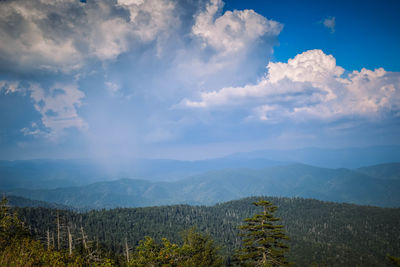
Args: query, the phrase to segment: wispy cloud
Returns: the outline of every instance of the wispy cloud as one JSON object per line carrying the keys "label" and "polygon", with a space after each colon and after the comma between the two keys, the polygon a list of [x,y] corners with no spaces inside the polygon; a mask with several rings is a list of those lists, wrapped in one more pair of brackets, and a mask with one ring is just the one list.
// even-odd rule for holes
{"label": "wispy cloud", "polygon": [[323,24],[326,28],[330,29],[331,33],[334,33],[335,31],[336,22],[336,18],[332,16],[328,17],[323,20]]}

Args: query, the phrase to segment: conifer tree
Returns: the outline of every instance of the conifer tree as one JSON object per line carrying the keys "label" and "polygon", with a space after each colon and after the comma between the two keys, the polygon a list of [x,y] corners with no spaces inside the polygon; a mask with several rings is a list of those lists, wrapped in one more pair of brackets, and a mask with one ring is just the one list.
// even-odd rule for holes
{"label": "conifer tree", "polygon": [[242,235],[244,236],[243,247],[238,252],[236,256],[242,265],[247,266],[288,266],[288,262],[285,258],[284,253],[288,250],[288,246],[283,241],[288,239],[283,230],[283,226],[275,223],[281,219],[274,217],[273,213],[278,209],[270,202],[265,200],[261,200],[252,204],[263,207],[263,212],[254,215],[253,217],[245,219],[246,224],[239,227],[243,231]]}
{"label": "conifer tree", "polygon": [[210,236],[196,231],[196,228],[190,228],[182,233],[184,243],[180,250],[181,256],[184,256],[185,260],[178,266],[200,266],[215,267],[222,266],[223,260],[219,253],[219,247],[215,246],[214,242]]}

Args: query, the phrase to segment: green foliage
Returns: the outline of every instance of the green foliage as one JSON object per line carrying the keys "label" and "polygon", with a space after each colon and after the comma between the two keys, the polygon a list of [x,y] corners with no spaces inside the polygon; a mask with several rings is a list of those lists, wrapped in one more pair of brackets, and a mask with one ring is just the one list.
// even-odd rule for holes
{"label": "green foliage", "polygon": [[16,213],[11,211],[8,205],[8,201],[4,196],[0,203],[0,249],[5,247],[14,240],[22,239],[24,237],[28,236],[28,232],[18,217]]}
{"label": "green foliage", "polygon": [[152,266],[176,266],[176,263],[179,258],[179,247],[175,244],[173,244],[166,239],[162,239],[162,244],[158,244],[155,240],[148,236],[144,238],[146,239],[140,241],[135,251],[129,261],[129,266],[141,267]]}
{"label": "green foliage", "polygon": [[400,266],[400,257],[393,257],[395,256],[388,255],[388,258],[393,265],[396,266]]}
{"label": "green foliage", "polygon": [[78,266],[83,264],[83,261],[81,257],[69,258],[67,254],[63,252],[59,251],[50,251],[46,250],[42,244],[38,241],[33,240],[30,238],[24,238],[20,240],[15,240],[7,245],[1,253],[0,260],[0,265],[3,266],[68,266],[66,265]]}
{"label": "green foliage", "polygon": [[[79,238],[81,225],[90,240],[94,241],[95,247],[104,246],[104,251],[123,256],[125,238],[127,238],[131,248],[137,246],[145,236],[151,236],[156,242],[161,243],[163,237],[180,246],[183,244],[180,232],[197,225],[198,231],[209,234],[215,241],[216,246],[221,247],[221,252],[226,258],[225,262],[228,263],[234,253],[242,244],[238,228],[245,218],[248,218],[259,212],[258,207],[251,204],[260,198],[253,197],[224,203],[213,206],[194,206],[184,205],[138,208],[123,208],[108,210],[101,210],[79,213],[67,210],[59,210],[44,208],[13,208],[30,229],[35,238],[43,240],[48,229],[55,237],[56,229],[55,221],[58,211],[61,222],[70,224],[73,237]],[[280,208],[276,212],[276,216],[280,218],[287,234],[291,238],[288,242],[290,249],[287,255],[288,260],[299,266],[309,266],[313,264],[320,266],[392,266],[387,258],[386,254],[397,255],[400,250],[400,243],[398,239],[400,235],[400,209],[394,209],[325,202],[310,199],[294,198],[263,197]],[[103,252],[102,257],[114,259],[117,264],[123,264],[124,257],[119,258]],[[75,243],[77,249],[79,244]]]}
{"label": "green foliage", "polygon": [[163,238],[161,244],[158,244],[155,240],[148,236],[143,240],[140,241],[129,262],[129,266],[141,267],[152,266],[175,266],[179,267],[206,266],[216,267],[222,265],[223,258],[218,253],[218,251],[210,237],[196,232],[193,228],[184,232],[183,235],[184,242],[182,246],[172,243],[165,238]]}
{"label": "green foliage", "polygon": [[289,239],[283,231],[283,226],[275,224],[281,219],[274,217],[274,212],[278,209],[271,202],[264,200],[259,200],[258,202],[254,202],[253,205],[263,207],[263,212],[254,215],[253,217],[245,219],[246,224],[239,227],[244,233],[243,247],[238,252],[237,257],[240,261],[240,263],[246,266],[285,266],[289,264],[285,257],[284,253],[288,250],[288,246],[281,241]]}
{"label": "green foliage", "polygon": [[82,254],[76,251],[70,256],[65,250],[55,251],[49,247],[45,248],[43,244],[32,237],[25,226],[18,218],[15,212],[14,213],[9,209],[7,199],[3,198],[0,204],[0,266],[22,266],[26,267],[33,266],[112,266],[113,262],[109,259],[106,258],[93,260],[92,255]]}
{"label": "green foliage", "polygon": [[218,248],[214,244],[214,242],[209,235],[205,235],[201,234],[194,229],[196,228],[192,228],[183,232],[183,237],[184,243],[180,250],[182,255],[184,256],[184,260],[180,266],[209,266],[214,267],[222,265],[223,258],[218,254]]}

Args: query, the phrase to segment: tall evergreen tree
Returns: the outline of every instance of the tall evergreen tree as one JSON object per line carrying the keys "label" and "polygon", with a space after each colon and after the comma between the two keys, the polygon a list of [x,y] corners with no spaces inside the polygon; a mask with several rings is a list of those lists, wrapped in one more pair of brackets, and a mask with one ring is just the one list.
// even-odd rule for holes
{"label": "tall evergreen tree", "polygon": [[241,264],[245,266],[286,266],[289,264],[285,257],[284,253],[288,250],[288,246],[283,241],[288,239],[283,230],[283,226],[275,223],[281,219],[274,217],[273,213],[278,209],[270,202],[265,200],[261,200],[252,204],[263,207],[263,212],[254,215],[253,217],[245,219],[246,224],[239,227],[243,231],[242,235],[244,236],[243,247],[237,252],[237,257]]}

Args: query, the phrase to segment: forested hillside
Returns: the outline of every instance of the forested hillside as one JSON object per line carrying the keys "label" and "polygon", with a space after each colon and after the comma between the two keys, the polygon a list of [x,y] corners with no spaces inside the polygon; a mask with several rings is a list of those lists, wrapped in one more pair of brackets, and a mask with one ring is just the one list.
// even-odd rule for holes
{"label": "forested hillside", "polygon": [[30,199],[22,197],[9,195],[10,196],[6,196],[8,202],[10,206],[15,207],[37,207],[48,208],[66,210],[72,210],[73,208],[64,205],[41,201],[35,200]]}
{"label": "forested hillside", "polygon": [[[98,210],[82,213],[44,208],[16,208],[20,218],[28,224],[36,237],[45,240],[47,230],[54,235],[57,227],[56,220],[58,215],[62,231],[64,246],[66,246],[66,228],[70,228],[74,237],[78,238],[78,242],[82,227],[90,240],[97,241],[111,251],[121,254],[124,250],[125,239],[131,248],[137,245],[146,235],[159,240],[164,237],[179,244],[183,241],[179,235],[182,231],[195,226],[200,232],[207,233],[220,245],[228,264],[234,251],[240,244],[240,238],[238,234],[238,227],[246,217],[250,217],[255,213],[261,211],[251,204],[260,198],[254,197],[224,203],[209,207],[184,205],[138,208],[121,208],[109,210]],[[267,197],[266,199],[279,206],[277,214],[282,220],[286,232],[290,239],[289,244],[289,260],[294,262],[296,266],[308,266],[312,264],[332,266],[391,266],[386,254],[400,255],[400,209],[393,209],[324,202],[308,199]]]}

